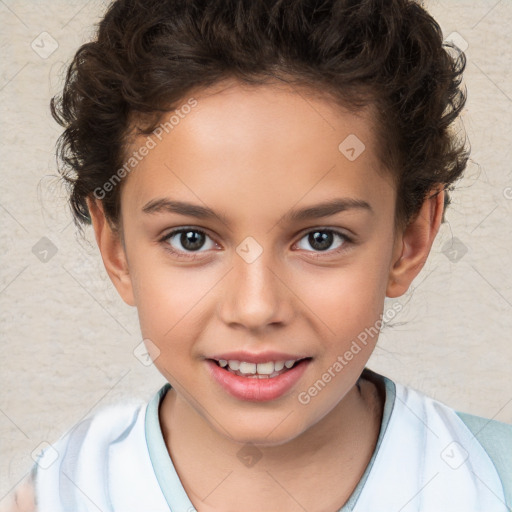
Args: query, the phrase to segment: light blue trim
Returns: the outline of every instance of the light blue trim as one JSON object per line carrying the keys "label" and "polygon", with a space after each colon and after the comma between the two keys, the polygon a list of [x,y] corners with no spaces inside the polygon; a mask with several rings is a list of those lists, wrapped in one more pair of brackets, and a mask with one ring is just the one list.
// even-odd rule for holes
{"label": "light blue trim", "polygon": [[386,377],[370,370],[369,368],[365,368],[360,376],[373,382],[380,387],[384,384],[385,392],[385,398],[382,421],[380,430],[375,449],[369,462],[359,482],[349,498],[342,508],[337,512],[352,512],[366,483],[368,477],[371,471],[380,447],[385,435],[394,406],[396,395],[396,388],[394,382]]}
{"label": "light blue trim", "polygon": [[159,421],[159,413],[158,413],[160,402],[171,387],[167,382],[155,395],[146,408],[145,424],[146,442],[149,454],[157,480],[171,512],[185,512],[195,510],[188,496],[185,491],[173,464],[164,440]]}
{"label": "light blue trim", "polygon": [[[146,434],[146,441],[150,457],[157,480],[171,512],[194,510],[173,465],[163,438],[160,425],[158,412],[161,401],[171,386],[167,382],[154,396],[147,408],[145,420]],[[396,390],[394,382],[385,377],[365,368],[362,373],[362,377],[375,383],[380,388],[385,390],[385,400],[381,427],[374,452],[361,479],[351,495],[339,512],[352,512],[355,505],[370,473],[384,437],[395,402]]]}
{"label": "light blue trim", "polygon": [[455,411],[487,453],[495,466],[502,483],[506,504],[509,510],[512,511],[512,425],[478,416],[466,413]]}

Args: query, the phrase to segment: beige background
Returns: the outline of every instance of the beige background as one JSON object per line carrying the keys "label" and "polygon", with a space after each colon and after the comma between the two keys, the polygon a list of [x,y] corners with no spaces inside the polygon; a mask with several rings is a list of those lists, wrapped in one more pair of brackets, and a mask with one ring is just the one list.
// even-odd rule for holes
{"label": "beige background", "polygon": [[[0,0],[0,84],[2,163],[0,198],[1,271],[0,280],[1,370],[0,383],[0,499],[24,476],[33,463],[31,455],[42,442],[52,442],[88,414],[112,402],[135,399],[148,400],[165,381],[153,366],[144,366],[132,352],[141,341],[136,310],[122,303],[106,273],[92,234],[88,229],[89,245],[78,238],[66,204],[65,190],[58,181],[53,150],[59,131],[48,110],[50,97],[58,92],[66,64],[80,44],[88,40],[105,5],[100,1],[52,1]],[[510,364],[512,357],[512,189],[505,193],[512,184],[511,149],[512,95],[512,3],[507,0],[452,1],[430,1],[426,5],[442,27],[445,38],[456,31],[459,44],[466,40],[468,63],[465,78],[469,99],[462,119],[472,145],[472,157],[465,179],[460,182],[427,264],[407,294],[399,300],[405,307],[395,321],[401,325],[385,329],[368,366],[406,385],[412,386],[456,409],[512,423],[512,387],[510,383]],[[454,236],[468,250],[457,260],[451,261],[445,249]],[[51,247],[46,263],[37,257],[37,252]]]}

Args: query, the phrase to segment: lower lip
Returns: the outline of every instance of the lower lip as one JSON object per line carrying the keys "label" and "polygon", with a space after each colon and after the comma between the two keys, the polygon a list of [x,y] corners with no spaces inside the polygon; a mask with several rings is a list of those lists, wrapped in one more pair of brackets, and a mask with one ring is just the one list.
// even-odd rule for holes
{"label": "lower lip", "polygon": [[279,398],[293,387],[301,377],[306,369],[311,360],[307,359],[301,361],[292,368],[277,377],[271,378],[256,378],[242,377],[222,368],[210,359],[206,361],[211,375],[221,386],[222,388],[236,398],[243,400],[260,402],[273,400]]}

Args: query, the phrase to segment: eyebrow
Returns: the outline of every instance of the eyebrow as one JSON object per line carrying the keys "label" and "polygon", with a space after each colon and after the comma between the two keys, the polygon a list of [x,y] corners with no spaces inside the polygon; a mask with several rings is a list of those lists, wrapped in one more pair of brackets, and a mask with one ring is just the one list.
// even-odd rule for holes
{"label": "eyebrow", "polygon": [[[289,211],[280,219],[288,223],[313,219],[318,219],[331,216],[344,211],[355,209],[365,210],[373,214],[374,210],[369,203],[363,200],[354,198],[337,198],[321,203],[300,209],[294,209]],[[211,209],[207,207],[180,201],[172,200],[168,198],[158,198],[150,201],[143,206],[142,210],[144,214],[167,213],[173,213],[193,217],[200,219],[209,219],[218,218],[228,226],[229,222],[223,214],[218,214]]]}
{"label": "eyebrow", "polygon": [[363,200],[354,198],[337,198],[298,210],[291,210],[283,216],[283,220],[289,222],[300,221],[312,219],[317,219],[331,216],[344,211],[355,209],[365,210],[371,213],[375,213],[369,203]]}

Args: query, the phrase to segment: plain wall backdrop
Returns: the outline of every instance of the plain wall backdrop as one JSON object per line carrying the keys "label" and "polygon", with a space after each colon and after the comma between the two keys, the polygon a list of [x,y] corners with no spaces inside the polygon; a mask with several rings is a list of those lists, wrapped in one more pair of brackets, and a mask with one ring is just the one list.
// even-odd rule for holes
{"label": "plain wall backdrop", "polygon": [[[133,352],[141,342],[137,313],[120,299],[106,272],[90,227],[86,230],[88,242],[78,236],[67,205],[66,191],[57,174],[54,147],[61,128],[50,118],[49,99],[61,89],[66,65],[80,45],[90,39],[107,4],[97,0],[50,1],[0,0],[0,90],[2,162],[0,197],[1,272],[0,279],[1,372],[0,379],[0,499],[29,472],[42,443],[52,443],[87,415],[113,402],[150,399],[165,381],[153,365],[145,366]],[[367,366],[403,384],[411,386],[457,410],[512,423],[512,389],[510,378],[512,351],[512,143],[512,3],[506,0],[454,1],[429,1],[425,5],[441,26],[445,39],[451,39],[465,50],[468,61],[464,79],[469,96],[462,118],[473,151],[465,176],[458,184],[426,265],[405,296],[398,299],[404,308],[393,320],[395,327],[386,327]]]}

